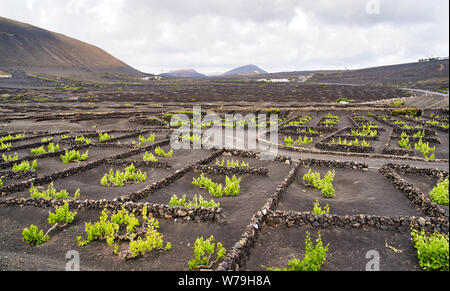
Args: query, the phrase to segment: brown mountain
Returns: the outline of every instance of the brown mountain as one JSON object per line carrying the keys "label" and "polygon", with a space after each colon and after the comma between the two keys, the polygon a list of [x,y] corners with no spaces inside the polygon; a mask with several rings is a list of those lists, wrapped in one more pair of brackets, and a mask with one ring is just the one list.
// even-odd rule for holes
{"label": "brown mountain", "polygon": [[55,32],[48,31],[34,26],[5,18],[0,17],[0,69],[7,70],[22,70],[28,73],[45,73],[59,75],[86,74],[93,73],[104,73],[108,72],[115,73],[135,75],[142,75],[142,73],[114,57],[103,50],[97,47]]}

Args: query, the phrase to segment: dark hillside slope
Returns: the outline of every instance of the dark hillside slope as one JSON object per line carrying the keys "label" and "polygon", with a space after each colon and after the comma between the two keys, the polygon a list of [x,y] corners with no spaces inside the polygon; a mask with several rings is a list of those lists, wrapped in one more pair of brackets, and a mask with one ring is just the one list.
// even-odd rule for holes
{"label": "dark hillside slope", "polygon": [[59,75],[81,74],[88,73],[103,73],[108,72],[135,75],[141,75],[142,73],[114,57],[103,50],[97,47],[66,36],[23,23],[0,17],[0,69],[5,70],[22,70],[28,73],[45,73]]}

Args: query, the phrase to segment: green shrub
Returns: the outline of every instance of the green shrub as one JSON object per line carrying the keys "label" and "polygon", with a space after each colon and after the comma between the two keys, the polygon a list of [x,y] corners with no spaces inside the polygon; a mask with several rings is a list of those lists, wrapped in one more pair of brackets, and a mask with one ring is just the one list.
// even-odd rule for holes
{"label": "green shrub", "polygon": [[49,240],[49,236],[43,234],[45,233],[36,226],[32,224],[30,227],[23,229],[22,234],[22,238],[25,242],[36,246],[48,241]]}
{"label": "green shrub", "polygon": [[302,116],[297,119],[298,120],[292,121],[291,121],[283,126],[285,127],[300,127],[305,125],[311,121],[313,119],[309,116]]}
{"label": "green shrub", "polygon": [[306,137],[308,136],[301,137],[303,136],[299,136],[299,137],[295,142],[294,140],[294,145],[307,145],[312,143],[313,141],[313,139],[311,138]]}
{"label": "green shrub", "polygon": [[[68,202],[64,200],[64,205],[59,207],[55,207],[55,213],[49,212],[47,220],[51,227],[45,234],[41,229],[40,231],[36,225],[32,225],[28,228],[23,229],[22,234],[22,239],[26,242],[30,244],[36,245],[36,246],[49,240],[49,235],[48,235],[51,231],[57,227],[63,227],[68,224],[72,223],[77,213],[78,212],[70,212]],[[66,222],[62,225],[61,224],[62,222]]]}
{"label": "green shrub", "polygon": [[225,186],[219,183],[215,183],[209,178],[205,177],[203,172],[199,178],[194,178],[192,184],[197,187],[205,189],[213,196],[219,198],[225,196],[229,197],[230,196],[235,196],[239,195],[240,189],[241,178],[238,179],[235,175],[231,179],[226,175],[225,182]]}
{"label": "green shrub", "polygon": [[411,146],[409,138],[403,138],[398,142],[400,143],[398,143],[401,148],[404,148],[410,150],[411,148]]}
{"label": "green shrub", "polygon": [[2,154],[2,157],[5,162],[14,161],[18,160],[19,158],[17,154],[17,152],[15,152],[14,156],[7,156],[4,154]]}
{"label": "green shrub", "polygon": [[327,203],[323,210],[318,201],[317,199],[316,202],[314,204],[313,213],[316,215],[320,215],[318,216],[325,214],[329,214],[330,212],[330,208],[328,204]]}
{"label": "green shrub", "polygon": [[[417,108],[403,108],[405,109],[401,109],[393,110],[391,114],[391,115],[396,116],[406,116],[413,117],[421,115],[421,110]],[[403,101],[399,101],[394,103],[395,106],[402,106],[406,103]]]}
{"label": "green shrub", "polygon": [[169,203],[170,206],[180,206],[188,208],[195,208],[200,207],[213,208],[217,207],[218,208],[220,207],[220,203],[217,203],[213,200],[208,201],[204,199],[200,194],[198,199],[196,194],[193,199],[194,200],[188,201],[186,201],[186,196],[184,195],[180,198],[177,197],[177,195],[173,195]]}
{"label": "green shrub", "polygon": [[41,139],[41,142],[45,143],[53,140],[53,137],[45,137]]}
{"label": "green shrub", "polygon": [[445,179],[441,181],[431,190],[429,194],[432,201],[438,204],[448,206],[449,204],[449,177],[446,177]]}
{"label": "green shrub", "polygon": [[288,263],[289,268],[267,268],[267,270],[272,271],[320,271],[321,267],[326,260],[326,254],[328,251],[328,246],[330,245],[324,246],[319,232],[318,237],[316,240],[316,244],[315,246],[311,240],[310,233],[306,232],[307,236],[305,240],[305,254],[302,260],[295,258]]}
{"label": "green shrub", "polygon": [[144,161],[149,161],[156,162],[159,160],[151,153],[145,152],[143,158]]}
{"label": "green shrub", "polygon": [[141,135],[139,135],[138,140],[140,142],[154,142],[155,140],[155,134],[151,134],[148,138],[146,138]]}
{"label": "green shrub", "polygon": [[[241,164],[238,160],[234,161],[233,159],[231,160],[227,160],[226,167],[229,168],[245,167],[249,167],[249,164],[242,161],[242,163]],[[225,161],[223,158],[220,162],[217,158],[216,161],[216,166],[225,167]]]}
{"label": "green shrub", "polygon": [[292,147],[294,142],[292,138],[289,136],[290,137],[285,137],[284,140],[285,145],[289,147]]}
{"label": "green shrub", "polygon": [[[429,143],[426,143],[421,140],[423,139],[420,139],[414,146],[415,150],[420,151],[423,155],[424,158],[429,159],[435,159],[435,156],[433,152],[437,149],[434,147],[430,147]],[[428,154],[432,153],[431,154],[431,155]]]}
{"label": "green shrub", "polygon": [[23,139],[25,137],[25,133],[21,134],[17,134],[14,136],[13,136],[9,134],[10,135],[0,137],[0,142],[3,143],[5,141],[13,140],[18,139]]}
{"label": "green shrub", "polygon": [[29,191],[30,193],[30,197],[33,198],[43,198],[48,200],[57,199],[78,199],[80,196],[80,189],[77,189],[73,196],[69,196],[71,195],[66,191],[68,190],[62,190],[58,192],[53,186],[53,182],[51,182],[48,187],[48,189],[41,192],[33,185],[31,185],[31,187]]}
{"label": "green shrub", "polygon": [[38,148],[31,149],[31,154],[33,155],[37,155],[47,153],[47,152],[44,147],[45,146],[42,146]]}
{"label": "green shrub", "polygon": [[64,155],[60,155],[60,157],[62,161],[64,164],[68,164],[73,161],[78,161],[76,162],[84,161],[88,159],[88,149],[82,156],[78,150],[72,150],[70,151],[66,150]]}
{"label": "green shrub", "polygon": [[420,265],[424,270],[429,271],[449,271],[449,238],[448,234],[444,235],[438,233],[434,233],[431,235],[426,235],[423,229],[421,232],[416,230],[412,230],[411,234],[413,238],[417,252],[417,257]]}
{"label": "green shrub", "polygon": [[52,142],[50,143],[49,143],[47,147],[49,153],[50,152],[55,152],[60,150],[60,147],[58,143],[56,145]]}
{"label": "green shrub", "polygon": [[131,166],[126,167],[124,172],[117,170],[114,173],[113,169],[110,169],[109,173],[104,175],[101,180],[101,185],[109,187],[111,186],[118,187],[123,187],[125,183],[141,183],[147,180],[147,173],[139,171],[141,170],[136,171],[134,164],[129,165]]}
{"label": "green shrub", "polygon": [[370,143],[368,142],[364,139],[360,143],[358,139],[351,140],[347,141],[347,139],[342,140],[340,137],[339,137],[337,141],[333,138],[331,142],[331,144],[343,145],[350,146],[357,146],[366,147],[370,147]]}
{"label": "green shrub", "polygon": [[91,139],[87,138],[83,136],[79,137],[75,137],[75,141],[82,142],[87,143],[85,144],[89,144],[91,143]]}
{"label": "green shrub", "polygon": [[15,171],[35,171],[35,170],[37,167],[37,160],[34,160],[31,165],[30,165],[28,160],[24,160],[19,164],[14,164],[12,170]]}
{"label": "green shrub", "polygon": [[48,221],[48,222],[51,226],[55,226],[61,224],[59,223],[65,222],[65,225],[68,224],[72,223],[77,213],[78,212],[72,212],[69,210],[69,206],[67,202],[68,201],[64,201],[64,205],[55,209],[55,213],[49,212]]}
{"label": "green shrub", "polygon": [[374,137],[378,136],[378,132],[377,130],[373,130],[370,128],[365,128],[367,129],[357,130],[351,130],[350,136],[366,137]]}
{"label": "green shrub", "polygon": [[328,171],[322,180],[319,172],[312,172],[310,168],[308,172],[308,173],[304,174],[303,179],[303,184],[308,187],[313,187],[316,189],[321,190],[323,196],[327,198],[333,198],[335,194],[335,190],[332,184],[335,176],[335,171],[333,170]]}
{"label": "green shrub", "polygon": [[171,158],[173,154],[173,149],[172,149],[167,153],[161,148],[158,146],[154,151],[156,155],[167,158]]}
{"label": "green shrub", "polygon": [[[145,206],[141,211],[141,217],[142,223],[136,217],[133,210],[131,214],[124,208],[116,213],[112,214],[105,208],[102,212],[99,220],[93,224],[91,222],[85,223],[85,231],[88,239],[84,240],[81,236],[77,237],[78,246],[85,246],[96,240],[106,240],[107,245],[113,248],[114,254],[121,255],[124,260],[135,258],[140,255],[143,255],[147,252],[154,250],[163,250],[163,235],[156,230],[159,228],[159,222],[154,218],[147,217],[147,207]],[[119,241],[129,241],[128,248],[124,253],[119,254]],[[165,246],[165,250],[171,250],[171,245],[168,241]],[[122,233],[118,232],[122,229]]]}
{"label": "green shrub", "polygon": [[111,139],[115,137],[111,135],[111,136],[107,133],[98,133],[99,137],[99,140],[102,141],[110,140]]}
{"label": "green shrub", "polygon": [[189,140],[193,142],[196,141],[201,141],[201,136],[196,134],[192,135],[188,134],[184,135],[182,135],[181,138],[183,140]]}
{"label": "green shrub", "polygon": [[11,148],[12,146],[12,144],[11,143],[7,143],[5,144],[2,142],[0,142],[0,149],[4,149]]}
{"label": "green shrub", "polygon": [[201,237],[196,239],[194,245],[194,258],[188,262],[189,270],[208,269],[212,268],[213,265],[219,262],[225,258],[226,250],[220,242],[214,243],[214,237],[210,236],[206,241]]}

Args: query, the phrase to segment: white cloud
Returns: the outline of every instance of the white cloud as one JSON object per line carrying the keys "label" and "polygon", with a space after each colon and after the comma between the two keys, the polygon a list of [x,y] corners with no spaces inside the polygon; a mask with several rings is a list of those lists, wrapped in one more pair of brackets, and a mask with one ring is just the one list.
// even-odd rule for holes
{"label": "white cloud", "polygon": [[449,56],[449,29],[448,0],[380,0],[380,14],[368,14],[366,10],[367,3],[374,0],[343,0],[339,1],[319,0],[172,0],[159,1],[123,0],[70,0],[66,1],[48,0],[0,0],[3,5],[1,11],[2,16],[25,22],[67,35],[98,46],[141,71],[157,73],[182,68],[194,68],[202,73],[223,72],[237,66],[253,63],[269,71],[357,68],[413,61],[425,56]]}

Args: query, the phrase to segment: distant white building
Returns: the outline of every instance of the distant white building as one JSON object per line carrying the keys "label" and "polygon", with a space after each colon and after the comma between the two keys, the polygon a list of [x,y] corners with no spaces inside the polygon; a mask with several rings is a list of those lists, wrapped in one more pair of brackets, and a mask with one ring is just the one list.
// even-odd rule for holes
{"label": "distant white building", "polygon": [[152,80],[160,80],[163,78],[159,76],[147,76],[145,77],[140,78],[145,81]]}
{"label": "distant white building", "polygon": [[8,73],[1,71],[0,72],[0,78],[12,78],[12,75]]}
{"label": "distant white building", "polygon": [[258,79],[258,82],[266,82],[281,83],[287,83],[290,81],[287,79]]}

